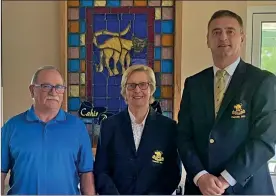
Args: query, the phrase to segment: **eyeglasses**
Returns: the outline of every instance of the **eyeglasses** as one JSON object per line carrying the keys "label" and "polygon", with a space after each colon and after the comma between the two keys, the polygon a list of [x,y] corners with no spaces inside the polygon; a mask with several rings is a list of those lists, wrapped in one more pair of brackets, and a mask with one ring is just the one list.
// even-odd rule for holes
{"label": "eyeglasses", "polygon": [[142,90],[147,90],[148,88],[150,83],[146,82],[142,82],[137,84],[135,83],[128,83],[127,82],[126,87],[128,90],[132,90],[136,89],[136,86],[140,86],[138,87]]}
{"label": "eyeglasses", "polygon": [[53,87],[55,89],[56,93],[61,94],[63,94],[65,92],[66,86],[60,85],[54,85],[56,86],[49,84],[34,84],[35,88],[36,87],[42,88],[40,89],[45,92],[49,92],[52,91]]}

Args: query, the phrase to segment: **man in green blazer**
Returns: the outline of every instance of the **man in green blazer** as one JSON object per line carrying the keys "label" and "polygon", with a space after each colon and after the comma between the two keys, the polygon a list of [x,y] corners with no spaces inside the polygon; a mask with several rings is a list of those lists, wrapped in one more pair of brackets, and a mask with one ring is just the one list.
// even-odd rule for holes
{"label": "man in green blazer", "polygon": [[274,194],[273,186],[267,164],[268,160],[274,156],[275,152],[276,130],[276,80],[275,75],[244,62],[240,57],[241,53],[241,47],[244,41],[243,23],[241,17],[228,10],[221,10],[214,13],[209,22],[208,27],[207,43],[212,53],[214,65],[186,79],[178,120],[178,146],[180,155],[187,173],[185,193],[189,195],[196,194],[245,194],[249,195],[258,194]]}

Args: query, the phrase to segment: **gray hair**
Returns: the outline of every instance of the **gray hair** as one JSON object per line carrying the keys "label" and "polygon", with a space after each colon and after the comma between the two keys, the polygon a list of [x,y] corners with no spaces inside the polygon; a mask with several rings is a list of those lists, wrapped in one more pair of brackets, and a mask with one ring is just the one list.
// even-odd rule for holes
{"label": "gray hair", "polygon": [[38,76],[41,71],[46,70],[56,70],[61,76],[63,78],[61,73],[55,66],[47,65],[45,66],[43,66],[37,69],[35,73],[34,73],[32,77],[31,82],[32,85],[36,83],[37,81]]}

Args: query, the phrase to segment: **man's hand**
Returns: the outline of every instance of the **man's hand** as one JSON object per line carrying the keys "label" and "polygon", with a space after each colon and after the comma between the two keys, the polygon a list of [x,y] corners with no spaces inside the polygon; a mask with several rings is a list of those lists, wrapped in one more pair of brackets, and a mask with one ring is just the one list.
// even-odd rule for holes
{"label": "man's hand", "polygon": [[224,190],[223,185],[221,181],[215,176],[208,173],[203,175],[198,179],[197,185],[198,184],[200,190],[203,195],[219,195],[223,194],[225,189]]}
{"label": "man's hand", "polygon": [[219,176],[218,178],[219,180],[222,184],[223,189],[227,189],[230,185],[229,184],[224,178],[225,177]]}

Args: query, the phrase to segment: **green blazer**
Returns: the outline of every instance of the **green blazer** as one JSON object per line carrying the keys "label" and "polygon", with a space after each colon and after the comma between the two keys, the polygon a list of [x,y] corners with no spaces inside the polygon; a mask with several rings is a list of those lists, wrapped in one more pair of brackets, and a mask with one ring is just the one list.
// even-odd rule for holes
{"label": "green blazer", "polygon": [[193,179],[198,172],[205,170],[210,173],[217,176],[226,169],[231,176],[237,181],[236,185],[227,189],[225,194],[274,194],[272,183],[267,164],[267,161],[274,156],[275,152],[276,130],[276,79],[275,75],[269,72],[261,70],[241,60],[234,73],[228,87],[216,119],[214,113],[214,75],[212,67],[208,68],[197,74],[186,79],[179,115],[178,134],[178,146],[180,155],[187,173],[187,177],[185,189],[185,194],[200,194],[199,188],[194,184]]}

